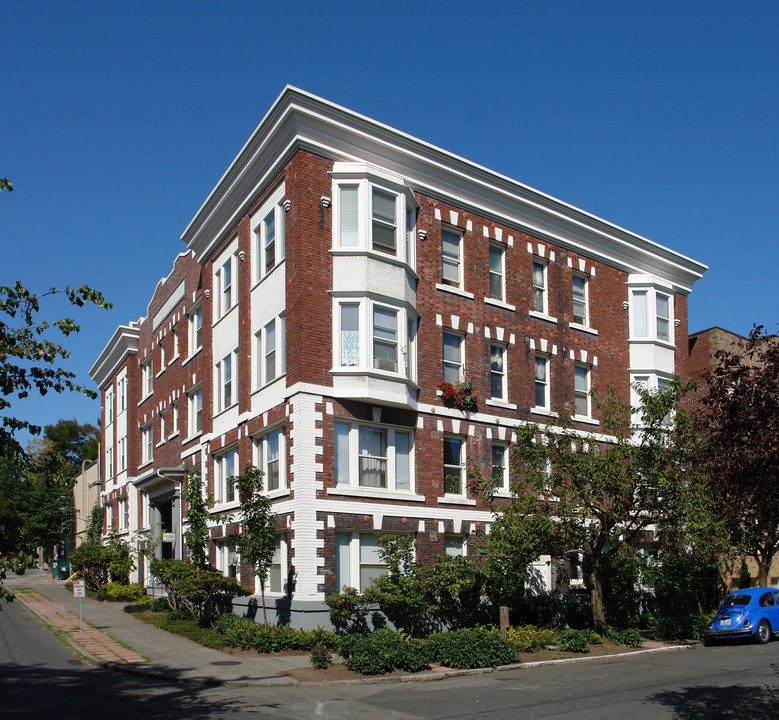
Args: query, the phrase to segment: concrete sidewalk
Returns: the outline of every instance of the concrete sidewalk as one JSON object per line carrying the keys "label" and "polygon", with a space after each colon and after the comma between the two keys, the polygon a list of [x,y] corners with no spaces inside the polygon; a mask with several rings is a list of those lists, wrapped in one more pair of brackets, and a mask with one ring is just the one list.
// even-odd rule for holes
{"label": "concrete sidewalk", "polygon": [[32,569],[21,576],[9,576],[3,584],[17,595],[15,602],[20,602],[69,642],[92,663],[118,671],[177,682],[234,686],[247,685],[297,685],[297,680],[279,674],[297,667],[310,667],[309,655],[233,655],[209,648],[141,621],[124,611],[124,603],[101,602],[88,598],[82,599],[83,632],[79,632],[78,601],[62,580],[53,580],[49,574]]}

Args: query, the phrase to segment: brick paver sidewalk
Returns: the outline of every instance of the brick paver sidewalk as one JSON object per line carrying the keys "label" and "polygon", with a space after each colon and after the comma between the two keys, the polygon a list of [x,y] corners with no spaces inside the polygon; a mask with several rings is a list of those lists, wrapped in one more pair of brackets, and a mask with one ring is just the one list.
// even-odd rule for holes
{"label": "brick paver sidewalk", "polygon": [[91,627],[84,623],[82,632],[79,628],[79,621],[77,616],[69,612],[31,588],[14,589],[17,598],[48,623],[69,637],[73,642],[87,653],[103,661],[121,664],[141,664],[146,662],[142,657],[133,651],[126,648],[100,630]]}

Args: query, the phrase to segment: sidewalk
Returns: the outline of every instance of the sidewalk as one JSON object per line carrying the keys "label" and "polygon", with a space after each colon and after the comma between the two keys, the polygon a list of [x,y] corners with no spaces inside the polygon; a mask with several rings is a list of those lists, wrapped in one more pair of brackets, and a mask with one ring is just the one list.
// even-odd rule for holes
{"label": "sidewalk", "polygon": [[53,580],[49,574],[29,569],[24,575],[7,577],[3,584],[16,594],[16,601],[24,605],[68,641],[91,662],[117,671],[183,683],[235,686],[248,685],[298,685],[295,679],[278,675],[289,669],[310,666],[309,655],[251,656],[235,656],[206,647],[143,622],[126,612],[122,603],[101,602],[88,598],[82,599],[83,633],[79,631],[78,601],[61,580]]}

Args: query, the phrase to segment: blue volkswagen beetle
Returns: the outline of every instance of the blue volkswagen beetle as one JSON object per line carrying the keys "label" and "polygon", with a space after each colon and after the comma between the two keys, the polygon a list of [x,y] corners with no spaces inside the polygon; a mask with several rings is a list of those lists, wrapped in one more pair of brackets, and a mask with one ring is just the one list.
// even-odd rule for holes
{"label": "blue volkswagen beetle", "polygon": [[705,634],[705,642],[728,638],[744,638],[751,637],[757,642],[762,644],[767,643],[775,632],[779,632],[779,589],[765,587],[739,589],[732,592],[723,599],[709,629]]}

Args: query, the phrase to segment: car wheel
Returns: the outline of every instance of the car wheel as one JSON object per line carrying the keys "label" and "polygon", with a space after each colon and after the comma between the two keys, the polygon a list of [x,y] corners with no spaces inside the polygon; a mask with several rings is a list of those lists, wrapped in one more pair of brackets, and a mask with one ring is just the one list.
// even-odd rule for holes
{"label": "car wheel", "polygon": [[754,635],[756,642],[763,644],[768,643],[772,635],[772,630],[769,622],[765,619],[762,619],[759,624]]}

